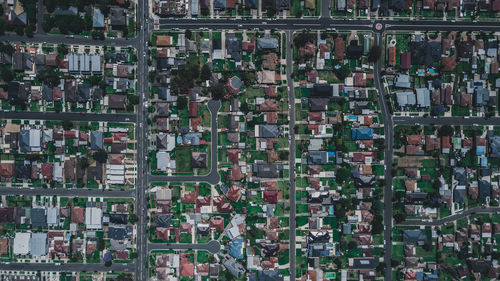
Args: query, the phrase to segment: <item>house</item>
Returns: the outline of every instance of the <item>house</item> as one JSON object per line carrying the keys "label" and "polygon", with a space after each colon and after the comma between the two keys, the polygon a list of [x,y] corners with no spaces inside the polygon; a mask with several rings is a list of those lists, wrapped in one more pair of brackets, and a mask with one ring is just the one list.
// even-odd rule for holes
{"label": "house", "polygon": [[277,126],[275,125],[265,124],[267,125],[256,125],[256,137],[261,138],[275,138],[279,136],[279,130]]}
{"label": "house", "polygon": [[31,233],[31,238],[29,242],[29,249],[31,256],[36,257],[42,257],[47,255],[47,233]]}
{"label": "house", "polygon": [[192,151],[191,164],[192,168],[207,168],[207,153],[193,152]]}
{"label": "house", "polygon": [[277,48],[278,46],[278,40],[279,39],[268,36],[265,36],[267,37],[257,39],[257,48],[259,51],[262,50],[273,50]]}
{"label": "house", "polygon": [[105,27],[105,21],[104,23],[105,18],[103,13],[102,13],[100,9],[96,8],[94,8],[93,19],[93,23],[92,27],[96,29],[100,29]]}
{"label": "house", "polygon": [[85,220],[86,228],[89,229],[102,229],[102,210],[101,208],[93,207],[87,207],[85,210]]}
{"label": "house", "polygon": [[427,241],[427,236],[426,236],[424,231],[419,229],[414,229],[410,230],[403,230],[403,241],[405,244],[412,243],[416,243],[420,244]]}
{"label": "house", "polygon": [[124,110],[125,108],[126,96],[122,95],[113,94],[109,94],[105,96],[108,98],[108,103],[107,103],[109,108],[112,109]]}
{"label": "house", "polygon": [[110,25],[111,25],[113,29],[120,29],[125,26],[127,25],[127,21],[126,10],[123,8],[115,7],[111,7],[110,10],[110,16],[109,14],[110,20]]}

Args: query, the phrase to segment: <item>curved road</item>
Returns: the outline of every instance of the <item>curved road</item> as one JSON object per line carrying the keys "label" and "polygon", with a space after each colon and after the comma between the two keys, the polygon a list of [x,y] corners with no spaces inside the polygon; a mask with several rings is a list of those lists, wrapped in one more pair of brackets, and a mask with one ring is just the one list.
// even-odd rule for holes
{"label": "curved road", "polygon": [[218,137],[217,130],[218,112],[221,107],[221,101],[217,100],[210,100],[208,103],[208,107],[210,111],[211,115],[211,170],[209,174],[204,176],[173,176],[151,175],[149,179],[153,182],[207,182],[214,185],[219,183],[221,179],[218,170]]}

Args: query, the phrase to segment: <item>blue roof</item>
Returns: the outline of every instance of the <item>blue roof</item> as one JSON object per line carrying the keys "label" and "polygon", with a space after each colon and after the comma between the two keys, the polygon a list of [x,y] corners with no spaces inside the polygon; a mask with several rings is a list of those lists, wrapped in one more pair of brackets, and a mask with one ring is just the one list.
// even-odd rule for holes
{"label": "blue roof", "polygon": [[354,128],[353,127],[351,136],[353,140],[368,140],[373,139],[373,129],[371,128]]}
{"label": "blue roof", "polygon": [[104,16],[100,10],[101,9],[94,9],[93,22],[93,27],[96,28],[103,28],[105,27],[104,20]]}
{"label": "blue roof", "polygon": [[476,154],[477,156],[484,155],[485,155],[486,147],[484,146],[477,146],[476,149]]}
{"label": "blue roof", "polygon": [[487,157],[481,157],[481,166],[488,166],[488,162]]}
{"label": "blue roof", "polygon": [[243,258],[243,253],[242,248],[243,242],[243,238],[239,237],[229,243],[229,254],[235,258]]}
{"label": "blue roof", "polygon": [[106,252],[104,255],[102,260],[104,261],[102,262],[107,262],[112,261],[112,256],[111,252]]}

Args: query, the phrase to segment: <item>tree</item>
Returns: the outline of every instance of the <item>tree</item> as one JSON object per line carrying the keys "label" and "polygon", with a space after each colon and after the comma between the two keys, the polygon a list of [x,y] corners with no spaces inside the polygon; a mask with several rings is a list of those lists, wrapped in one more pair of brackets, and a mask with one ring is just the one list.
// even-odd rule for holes
{"label": "tree", "polygon": [[225,94],[225,89],[223,84],[221,83],[217,83],[217,84],[213,86],[211,90],[212,94],[212,98],[216,100],[219,100],[224,98]]}
{"label": "tree", "polygon": [[112,265],[112,261],[107,261],[104,263],[105,267],[110,267]]}
{"label": "tree", "polygon": [[62,123],[63,129],[66,130],[71,130],[73,128],[73,124],[72,122],[68,120],[64,120]]}
{"label": "tree", "polygon": [[93,153],[93,158],[97,161],[101,163],[105,163],[107,161],[108,157],[108,155],[106,151],[102,149],[99,150]]}
{"label": "tree", "polygon": [[181,110],[185,109],[188,103],[187,97],[185,96],[179,96],[177,100],[177,107],[180,111]]}
{"label": "tree", "polygon": [[24,32],[27,36],[27,37],[32,38],[34,34],[33,29],[29,24],[27,27],[26,25]]}
{"label": "tree", "polygon": [[396,222],[396,223],[400,223],[406,220],[406,214],[405,214],[401,212],[397,212],[394,216],[394,218]]}
{"label": "tree", "polygon": [[60,76],[60,72],[54,68],[50,67],[47,68],[38,72],[36,78],[41,82],[48,85],[50,87],[54,87],[58,85],[59,84]]}
{"label": "tree", "polygon": [[78,164],[81,168],[86,169],[89,165],[88,159],[85,157],[82,157],[78,158]]}
{"label": "tree", "polygon": [[380,274],[382,274],[385,269],[386,265],[385,262],[379,262],[379,263],[376,268],[376,271]]}
{"label": "tree", "polygon": [[104,239],[100,238],[99,239],[97,243],[96,249],[99,251],[103,251],[105,247],[105,243]]}
{"label": "tree", "polygon": [[191,30],[187,29],[185,31],[185,36],[187,39],[191,39],[192,38],[192,34]]}
{"label": "tree", "polygon": [[0,35],[4,35],[5,34],[6,24],[5,20],[4,18],[0,18]]}
{"label": "tree", "polygon": [[353,249],[357,248],[358,245],[356,241],[353,240],[348,243],[348,248],[352,250]]}
{"label": "tree", "polygon": [[342,168],[338,170],[336,177],[336,181],[339,185],[340,184],[344,182],[349,178],[350,178],[351,174],[350,170],[346,168]]}
{"label": "tree", "polygon": [[131,224],[135,224],[137,221],[137,215],[135,214],[130,214],[128,217],[128,219]]}
{"label": "tree", "polygon": [[116,281],[134,281],[134,278],[132,274],[130,273],[121,273],[121,274],[117,276]]}
{"label": "tree", "polygon": [[68,53],[68,48],[65,44],[62,44],[58,45],[57,49],[58,53],[60,53],[64,55],[67,55]]}
{"label": "tree", "polygon": [[449,125],[443,125],[445,126],[441,126],[438,130],[438,135],[439,137],[446,136],[452,136],[454,132],[454,128]]}
{"label": "tree", "polygon": [[371,62],[375,62],[379,60],[381,56],[381,50],[380,46],[377,45],[373,45],[375,46],[372,46],[369,52],[368,57],[368,61]]}
{"label": "tree", "polygon": [[1,77],[4,82],[9,82],[13,80],[14,79],[14,75],[11,71],[6,68],[3,68],[1,72]]}
{"label": "tree", "polygon": [[425,251],[431,251],[432,249],[432,243],[430,241],[426,241],[422,247]]}
{"label": "tree", "polygon": [[129,95],[127,99],[129,103],[135,105],[139,104],[139,97],[136,95]]}
{"label": "tree", "polygon": [[105,35],[103,31],[92,31],[91,35],[94,40],[103,40],[105,39]]}
{"label": "tree", "polygon": [[208,64],[204,64],[201,69],[201,72],[200,79],[203,81],[209,80],[211,77],[212,73]]}

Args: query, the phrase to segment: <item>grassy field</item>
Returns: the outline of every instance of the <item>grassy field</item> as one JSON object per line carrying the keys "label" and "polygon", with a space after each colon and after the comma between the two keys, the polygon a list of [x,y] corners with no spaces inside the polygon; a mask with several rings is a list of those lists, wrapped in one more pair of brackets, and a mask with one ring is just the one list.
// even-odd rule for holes
{"label": "grassy field", "polygon": [[192,172],[191,161],[191,149],[188,147],[177,147],[175,152],[176,158],[176,168],[177,172],[184,173]]}

